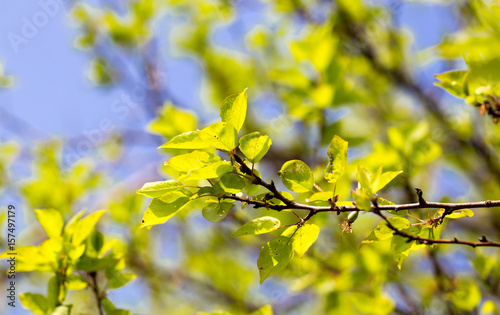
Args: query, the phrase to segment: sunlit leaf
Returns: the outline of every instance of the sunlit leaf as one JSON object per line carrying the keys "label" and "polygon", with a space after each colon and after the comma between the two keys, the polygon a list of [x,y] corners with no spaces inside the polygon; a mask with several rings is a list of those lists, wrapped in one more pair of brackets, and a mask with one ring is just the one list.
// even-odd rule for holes
{"label": "sunlit leaf", "polygon": [[32,312],[35,314],[41,315],[45,315],[46,314],[48,309],[47,304],[46,298],[43,295],[35,293],[26,292],[19,295],[19,298],[23,306],[27,308]]}
{"label": "sunlit leaf", "polygon": [[212,163],[217,162],[221,160],[218,156],[212,153],[204,151],[199,151],[197,150],[192,152],[185,154],[178,155],[171,158],[165,165],[169,165],[179,171],[186,173],[194,169],[200,168]]}
{"label": "sunlit leaf", "polygon": [[101,210],[95,212],[76,222],[72,240],[72,244],[77,245],[81,244],[90,234],[94,228],[100,218],[107,210]]}
{"label": "sunlit leaf", "polygon": [[257,262],[257,266],[259,270],[260,280],[261,285],[264,280],[271,276],[275,274],[284,268],[293,257],[293,252],[292,241],[287,237],[279,236],[267,243],[261,248],[259,256]]}
{"label": "sunlit leaf", "polygon": [[371,203],[370,198],[365,192],[358,189],[352,191],[352,195],[358,209],[366,211],[370,211],[371,209]]}
{"label": "sunlit leaf", "polygon": [[244,136],[240,140],[240,144],[239,148],[248,160],[253,163],[256,163],[263,158],[268,151],[272,142],[270,138],[266,135],[262,135],[258,132],[254,132]]}
{"label": "sunlit leaf", "polygon": [[200,168],[189,171],[184,177],[178,178],[181,180],[201,180],[205,179],[218,178],[229,172],[233,171],[234,169],[230,162],[226,161],[220,161],[205,166]]}
{"label": "sunlit leaf", "polygon": [[249,235],[261,234],[270,232],[275,230],[279,228],[281,224],[279,220],[273,217],[265,216],[266,217],[261,217],[253,220],[244,224],[241,228],[234,232],[230,237],[230,238],[238,236]]}
{"label": "sunlit leaf", "polygon": [[286,162],[278,173],[281,176],[283,184],[290,190],[298,193],[305,192],[312,190],[314,182],[312,171],[310,169],[305,163],[299,160],[293,160]]}
{"label": "sunlit leaf", "polygon": [[62,215],[59,211],[52,209],[39,209],[34,211],[38,221],[43,228],[49,238],[57,237],[61,235],[64,224]]}
{"label": "sunlit leaf", "polygon": [[344,173],[347,161],[348,142],[339,137],[340,136],[335,135],[332,140],[328,148],[327,153],[329,160],[328,164],[324,171],[324,175],[326,180],[330,183],[335,184]]}
{"label": "sunlit leaf", "polygon": [[143,216],[141,227],[145,227],[164,223],[172,217],[179,211],[183,208],[182,207],[188,203],[190,199],[191,193],[186,190],[179,190],[175,191],[168,192],[160,197],[152,200],[148,208],[145,212]]}
{"label": "sunlit leaf", "polygon": [[225,99],[223,101],[220,108],[220,116],[223,122],[227,122],[233,125],[237,132],[239,132],[244,123],[246,115],[247,109],[247,101],[246,88],[243,92],[229,96]]}
{"label": "sunlit leaf", "polygon": [[176,190],[182,187],[183,185],[182,183],[174,180],[167,181],[160,181],[145,183],[142,188],[137,191],[138,194],[141,194],[151,198],[155,198],[159,197],[167,192]]}

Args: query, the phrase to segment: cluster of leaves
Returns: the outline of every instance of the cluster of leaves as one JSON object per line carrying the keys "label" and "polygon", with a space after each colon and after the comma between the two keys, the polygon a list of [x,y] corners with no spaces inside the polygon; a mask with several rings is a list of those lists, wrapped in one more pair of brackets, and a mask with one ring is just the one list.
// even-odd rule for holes
{"label": "cluster of leaves", "polygon": [[[64,223],[61,212],[53,209],[40,209],[35,211],[38,221],[49,238],[37,246],[24,246],[15,248],[16,272],[46,272],[52,274],[48,282],[47,292],[45,296],[39,293],[26,292],[21,294],[19,298],[24,307],[28,308],[35,314],[43,315],[48,314],[71,314],[72,304],[64,303],[70,290],[82,290],[88,288],[96,299],[97,309],[102,308],[108,314],[120,315],[129,313],[128,311],[116,308],[106,296],[108,290],[120,288],[135,278],[135,274],[123,272],[125,266],[124,253],[115,240],[106,240],[103,234],[95,228],[98,221],[105,212],[105,210],[95,212],[83,218],[84,209],[72,217],[68,222]],[[9,251],[0,254],[0,259],[8,259],[12,256]]]}
{"label": "cluster of leaves", "polygon": [[[178,154],[165,163],[177,175],[175,180],[146,183],[138,192],[153,199],[143,217],[141,227],[149,227],[164,223],[197,199],[203,199],[202,217],[213,222],[218,222],[227,216],[236,201],[258,208],[292,212],[299,219],[295,224],[283,225],[277,218],[270,216],[259,217],[245,224],[229,237],[269,233],[287,227],[281,234],[265,244],[261,249],[257,262],[261,283],[267,278],[283,269],[293,257],[295,253],[302,257],[318,237],[320,229],[317,225],[306,222],[319,211],[341,212],[339,206],[349,206],[354,210],[346,219],[342,229],[352,231],[351,224],[356,220],[359,211],[375,212],[378,205],[394,205],[389,201],[381,198],[376,194],[396,177],[401,171],[384,172],[381,165],[373,174],[358,164],[356,176],[359,187],[352,191],[353,201],[339,201],[335,192],[337,182],[344,173],[347,163],[348,143],[338,136],[334,136],[327,151],[329,163],[324,170],[324,179],[332,187],[332,191],[325,191],[316,184],[311,170],[307,164],[299,160],[286,161],[278,173],[284,186],[293,193],[309,193],[308,201],[311,205],[303,205],[296,202],[290,192],[278,191],[274,183],[266,183],[261,177],[255,166],[269,150],[272,142],[268,136],[254,132],[238,138],[238,133],[243,125],[247,110],[246,91],[225,98],[221,106],[221,121],[200,130],[186,132],[174,137],[159,148],[178,150]],[[393,238],[393,254],[399,268],[410,251],[425,246],[394,233],[398,231],[416,236],[435,238],[440,236],[436,229],[442,222],[444,208],[434,213],[433,219],[425,221],[412,216],[406,211],[389,211],[396,216],[387,218],[381,222],[363,243],[372,243]],[[471,210],[460,210],[447,214],[448,219],[474,215]],[[225,153],[231,160],[222,160],[214,150]],[[303,218],[293,210],[309,210],[308,214]],[[420,221],[414,224],[402,216],[409,216]],[[322,203],[330,206],[321,208],[313,206]],[[245,157],[245,162],[237,153],[238,148]],[[268,192],[257,193],[262,186]]]}

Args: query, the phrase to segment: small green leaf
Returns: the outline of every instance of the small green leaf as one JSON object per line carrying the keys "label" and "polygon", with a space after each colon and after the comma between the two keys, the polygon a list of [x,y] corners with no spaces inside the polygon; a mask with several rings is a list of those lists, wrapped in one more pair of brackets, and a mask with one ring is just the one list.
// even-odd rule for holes
{"label": "small green leaf", "polygon": [[230,238],[238,236],[259,234],[268,233],[275,230],[279,228],[281,224],[279,220],[273,217],[265,216],[266,217],[261,217],[253,220],[244,224],[241,228],[234,232],[230,237]]}
{"label": "small green leaf", "polygon": [[292,160],[287,162],[286,162],[278,173],[282,179],[282,181],[285,187],[292,191],[300,193],[305,192],[312,190],[314,183],[313,175],[310,169],[307,164],[299,160]]}
{"label": "small green leaf", "polygon": [[245,184],[245,182],[243,178],[237,174],[233,173],[225,173],[216,184],[214,187],[216,190],[220,190],[222,193],[231,194],[235,194],[239,192],[244,188]]}
{"label": "small green leaf", "polygon": [[335,135],[332,140],[328,148],[327,153],[329,160],[328,164],[324,171],[324,176],[327,181],[334,184],[338,181],[343,174],[347,163],[348,142],[343,140],[340,136]]}
{"label": "small green leaf", "polygon": [[212,163],[217,162],[221,160],[221,158],[214,154],[209,152],[196,150],[192,152],[185,154],[178,155],[171,158],[165,165],[169,165],[175,169],[181,172],[186,173],[194,169],[200,168]]}
{"label": "small green leaf", "polygon": [[257,265],[259,270],[260,280],[260,284],[262,284],[264,280],[271,276],[275,274],[284,268],[293,257],[293,252],[292,241],[288,237],[280,236],[267,243],[261,248],[259,256],[257,261]]}
{"label": "small green leaf", "polygon": [[145,183],[141,189],[137,190],[137,193],[144,195],[151,198],[155,198],[159,197],[167,192],[176,190],[182,187],[183,185],[182,183],[174,180],[170,180],[168,181],[161,181],[151,182]]}
{"label": "small green leaf", "polygon": [[225,174],[234,170],[234,168],[229,161],[220,161],[205,166],[200,168],[191,170],[183,177],[179,178],[179,180],[201,180],[205,179],[218,178]]}
{"label": "small green leaf", "polygon": [[172,217],[179,211],[189,202],[191,194],[188,190],[179,190],[177,191],[168,192],[159,198],[153,199],[150,204],[143,216],[141,227],[145,227],[164,223]]}
{"label": "small green leaf", "polygon": [[100,218],[107,210],[101,210],[95,212],[80,220],[76,222],[72,240],[72,244],[79,245],[85,241],[92,231]]}
{"label": "small green leaf", "polygon": [[370,197],[363,191],[359,189],[357,189],[352,191],[353,198],[356,204],[356,207],[361,210],[367,211],[371,211],[371,204]]}
{"label": "small green leaf", "polygon": [[233,125],[237,132],[239,132],[243,125],[246,117],[247,107],[247,101],[246,88],[243,92],[226,97],[223,101],[221,105],[220,112],[220,116],[223,122],[227,122]]}
{"label": "small green leaf", "polygon": [[211,147],[211,142],[207,142],[205,138],[201,136],[203,135],[201,131],[192,131],[184,133],[174,137],[166,143],[159,147],[158,149],[202,149]]}
{"label": "small green leaf", "polygon": [[[408,241],[408,238],[403,237],[398,235],[394,235],[391,241],[391,250],[394,258],[398,265],[398,268],[401,269],[402,264],[407,257],[408,257],[409,253],[412,249],[413,245],[416,241]],[[402,229],[401,231],[411,235],[418,235],[423,227],[419,226],[412,226],[406,229]]]}
{"label": "small green leaf", "polygon": [[115,270],[110,271],[108,268],[106,271],[106,276],[109,280],[108,287],[110,289],[115,289],[120,288],[124,286],[136,278],[136,274],[132,273],[122,273]]}
{"label": "small green leaf", "polygon": [[376,177],[371,180],[371,185],[372,193],[376,193],[383,188],[397,176],[403,172],[401,171],[392,171],[386,172],[382,174],[382,166],[380,166],[375,176]]}
{"label": "small green leaf", "polygon": [[262,135],[258,132],[254,132],[244,136],[240,140],[240,145],[239,147],[241,151],[250,162],[255,163],[262,159],[269,149],[272,142],[268,136]]}
{"label": "small green leaf", "polygon": [[35,314],[41,315],[45,315],[46,314],[48,309],[47,304],[46,298],[43,295],[35,293],[26,292],[19,295],[19,298],[24,307],[29,309],[30,310]]}
{"label": "small green leaf", "polygon": [[[362,244],[367,243],[372,243],[376,241],[380,241],[388,239],[393,238],[394,230],[390,228],[385,220],[378,223],[378,225],[362,243]],[[404,230],[410,227],[411,225],[407,219],[399,217],[389,217],[388,220],[393,226],[399,230]]]}
{"label": "small green leaf", "polygon": [[227,216],[228,212],[235,206],[231,203],[221,202],[220,203],[216,202],[217,203],[212,203],[207,206],[203,208],[202,213],[203,217],[207,220],[215,223],[218,222]]}
{"label": "small green leaf", "polygon": [[62,233],[64,223],[62,215],[59,211],[52,209],[39,209],[35,211],[37,219],[49,238],[59,237]]}
{"label": "small green leaf", "polygon": [[362,190],[369,196],[373,194],[372,190],[371,175],[364,167],[359,164],[357,166],[356,180],[357,179],[360,185]]}
{"label": "small green leaf", "polygon": [[459,70],[452,70],[454,71],[449,71],[439,74],[435,75],[436,78],[442,82],[433,83],[440,87],[444,89],[453,95],[461,98],[465,98],[467,96],[466,79],[468,75],[469,71]]}
{"label": "small green leaf", "polygon": [[235,128],[232,124],[224,122],[219,122],[202,129],[200,133],[205,142],[210,143],[210,147],[226,151],[231,151],[238,146],[238,141],[237,132]]}

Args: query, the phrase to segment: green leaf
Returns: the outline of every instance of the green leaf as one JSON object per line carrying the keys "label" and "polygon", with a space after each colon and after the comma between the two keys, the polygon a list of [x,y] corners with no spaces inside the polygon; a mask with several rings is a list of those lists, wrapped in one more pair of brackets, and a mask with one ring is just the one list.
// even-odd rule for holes
{"label": "green leaf", "polygon": [[318,237],[320,229],[317,225],[313,224],[305,224],[298,229],[295,233],[292,240],[293,242],[293,248],[297,253],[301,257],[303,257],[305,253],[316,240]]}
{"label": "green leaf", "polygon": [[332,140],[328,148],[327,153],[329,160],[328,164],[324,171],[324,176],[326,180],[330,183],[335,184],[340,178],[344,173],[347,162],[348,142],[343,140],[340,136],[335,135]]}
{"label": "green leaf", "polygon": [[230,238],[238,236],[248,235],[252,235],[268,233],[275,230],[279,228],[281,224],[279,220],[273,217],[265,216],[266,217],[261,217],[253,220],[244,224],[241,228],[234,232],[230,237]]}
{"label": "green leaf", "polygon": [[[468,209],[458,209],[460,210],[455,210],[450,214],[444,218],[455,219],[466,217],[470,217],[474,216],[474,212],[472,210]],[[445,209],[440,209],[435,216],[436,217],[440,216],[444,213]]]}
{"label": "green leaf", "polygon": [[102,257],[92,257],[84,256],[80,258],[76,264],[76,268],[79,270],[90,271],[94,271],[96,272],[110,267],[118,263],[119,259],[116,258],[114,254],[110,253]]}
{"label": "green leaf", "polygon": [[239,147],[241,151],[250,162],[255,163],[262,159],[269,149],[272,143],[271,139],[267,135],[262,135],[258,132],[254,132],[244,136],[240,140],[240,145]]}
{"label": "green leaf", "polygon": [[[372,242],[385,240],[393,237],[394,231],[388,226],[386,221],[384,220],[378,223],[378,225],[362,243],[372,243]],[[410,222],[406,219],[401,217],[389,217],[388,220],[393,226],[399,230],[405,230],[411,226]]]}
{"label": "green leaf", "polygon": [[191,131],[176,136],[174,137],[166,143],[159,147],[158,149],[202,149],[211,147],[211,142],[205,140],[207,139],[202,136],[204,132],[200,131]]}
{"label": "green leaf", "polygon": [[64,223],[62,215],[59,211],[52,209],[39,209],[35,211],[37,219],[49,238],[59,237],[62,233]]}
{"label": "green leaf", "polygon": [[330,191],[327,191],[323,192],[319,192],[315,193],[310,197],[306,201],[310,203],[321,202],[328,202],[329,199],[333,199],[333,193]]}
{"label": "green leaf", "polygon": [[372,190],[371,175],[364,167],[359,164],[357,166],[356,180],[357,179],[360,185],[362,190],[369,196],[373,194]]}
{"label": "green leaf", "polygon": [[183,177],[179,178],[179,180],[201,180],[205,179],[218,178],[225,174],[234,170],[234,168],[229,161],[220,161],[205,166],[200,168],[191,170]]}
{"label": "green leaf", "polygon": [[168,181],[163,181],[149,182],[144,184],[141,189],[137,190],[137,193],[144,195],[151,198],[155,198],[159,197],[167,192],[176,190],[182,187],[183,185],[182,183],[174,180],[170,180]]}
{"label": "green leaf", "polygon": [[207,220],[215,223],[218,222],[227,216],[228,212],[235,206],[231,203],[221,202],[220,203],[216,202],[217,203],[212,203],[209,205],[203,208],[202,213],[203,217]]}
{"label": "green leaf", "polygon": [[226,97],[223,101],[221,105],[220,112],[220,116],[223,122],[227,122],[233,125],[237,132],[239,132],[243,125],[245,120],[247,109],[247,101],[246,88],[243,92]]}
{"label": "green leaf", "polygon": [[282,181],[286,188],[292,191],[300,193],[305,192],[312,190],[314,182],[312,171],[310,169],[307,164],[299,160],[292,160],[285,163],[282,167],[278,174],[282,179]]}
{"label": "green leaf", "polygon": [[436,78],[442,82],[433,83],[436,85],[444,89],[453,95],[461,98],[465,98],[468,95],[466,85],[466,79],[468,75],[469,71],[459,70],[452,70],[454,71],[449,71],[439,74],[435,75]]}
{"label": "green leaf", "polygon": [[19,295],[19,298],[24,307],[28,308],[30,310],[35,314],[41,315],[45,315],[46,314],[48,309],[47,304],[46,298],[43,295],[35,293],[26,292]]}
{"label": "green leaf", "polygon": [[72,240],[72,244],[77,245],[81,244],[85,241],[92,231],[100,218],[107,210],[101,210],[93,213],[75,223],[75,228]]}
{"label": "green leaf", "polygon": [[235,194],[241,191],[244,187],[245,186],[245,182],[243,178],[237,174],[233,173],[225,173],[216,184],[214,187],[215,187],[216,191],[220,190],[222,195],[223,193],[230,194]]}
{"label": "green leaf", "polygon": [[[249,179],[245,177],[244,179],[245,181],[245,186],[244,188],[248,196],[255,194],[259,189],[261,187],[258,185],[253,184],[253,182]],[[260,173],[255,169],[253,170],[254,174],[258,177],[261,177]]]}
{"label": "green leaf", "polygon": [[178,155],[171,158],[165,165],[169,165],[175,169],[181,172],[186,173],[194,169],[200,168],[212,163],[217,162],[221,160],[221,158],[214,154],[209,152],[196,150],[192,152],[185,154]]}
{"label": "green leaf", "polygon": [[160,197],[152,200],[148,208],[143,216],[141,227],[146,227],[158,224],[164,223],[172,217],[184,207],[190,200],[191,193],[184,189],[185,190],[180,190],[168,192]]}
{"label": "green leaf", "polygon": [[108,287],[110,289],[115,289],[120,288],[124,286],[136,278],[136,274],[132,273],[122,273],[115,270],[110,271],[108,268],[106,271],[106,276],[109,280]]}
{"label": "green leaf", "polygon": [[[394,235],[391,241],[391,250],[394,258],[398,265],[398,268],[401,269],[402,264],[409,254],[415,241],[408,241],[408,238],[403,237],[398,235]],[[418,235],[423,227],[419,226],[413,226],[406,229],[401,230],[401,231],[411,235]]]}
{"label": "green leaf", "polygon": [[106,315],[130,315],[131,313],[130,311],[121,309],[117,309],[115,306],[108,298],[104,297],[103,299],[102,297],[101,303],[106,313]]}
{"label": "green leaf", "polygon": [[237,132],[233,125],[228,123],[223,122],[219,122],[204,128],[206,129],[201,130],[202,136],[205,140],[207,142],[211,144],[210,146],[221,150],[227,151],[231,151],[238,146],[238,141]]}
{"label": "green leaf", "polygon": [[259,256],[257,261],[257,265],[259,270],[260,280],[260,284],[262,284],[264,280],[271,276],[275,274],[284,268],[293,257],[293,249],[291,240],[287,237],[283,236],[280,236],[267,243],[261,248]]}
{"label": "green leaf", "polygon": [[357,189],[352,191],[353,198],[356,204],[356,207],[361,210],[367,211],[371,211],[371,204],[370,197],[363,191],[359,189]]}
{"label": "green leaf", "polygon": [[383,188],[397,176],[403,172],[401,171],[392,171],[386,172],[382,174],[382,166],[380,166],[376,174],[375,178],[372,179],[372,184],[371,182],[372,189],[372,193],[376,193]]}

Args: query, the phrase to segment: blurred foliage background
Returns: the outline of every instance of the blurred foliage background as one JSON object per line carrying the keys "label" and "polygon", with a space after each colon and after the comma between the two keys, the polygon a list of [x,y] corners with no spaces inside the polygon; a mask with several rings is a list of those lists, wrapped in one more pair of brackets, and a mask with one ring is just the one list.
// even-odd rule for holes
{"label": "blurred foliage background", "polygon": [[[204,220],[197,206],[150,230],[138,229],[149,200],[134,193],[145,182],[169,178],[172,171],[162,166],[170,154],[155,149],[176,134],[204,127],[217,118],[219,105],[226,96],[248,88],[249,110],[243,133],[261,131],[273,140],[270,152],[258,165],[264,179],[276,179],[276,173],[286,160],[299,159],[308,163],[319,180],[327,162],[326,147],[335,134],[349,141],[349,167],[336,188],[341,200],[350,200],[350,192],[355,186],[355,166],[359,162],[372,171],[383,163],[384,169],[405,171],[381,195],[397,203],[416,202],[415,186],[422,189],[427,200],[460,202],[500,199],[500,127],[473,105],[481,95],[498,95],[495,73],[500,73],[500,5],[495,1],[227,0],[45,1],[12,26],[4,24],[8,41],[4,47],[14,59],[36,49],[37,33],[61,17],[72,33],[68,49],[75,49],[87,66],[72,74],[89,90],[100,90],[95,98],[106,110],[77,101],[86,93],[71,95],[70,100],[36,105],[45,113],[23,112],[11,95],[30,78],[19,77],[3,55],[0,77],[0,142],[0,181],[2,208],[13,203],[18,210],[17,245],[39,245],[46,237],[33,209],[56,208],[66,220],[84,208],[90,213],[107,208],[96,229],[114,243],[127,271],[138,276],[106,296],[118,307],[136,314],[192,314],[218,311],[247,315],[269,303],[275,314],[499,314],[500,274],[498,250],[442,246],[414,251],[399,270],[391,254],[390,241],[359,246],[380,220],[364,214],[355,222],[353,234],[342,234],[340,223],[346,218],[329,213],[315,216],[312,221],[322,228],[317,242],[303,258],[295,257],[286,269],[260,286],[256,261],[260,248],[272,236],[227,238],[246,221],[269,213],[255,208],[235,209],[219,225]],[[474,217],[447,223],[440,237],[475,239],[483,234],[496,241],[500,235],[500,212],[478,209]],[[434,75],[456,69],[482,72],[479,62],[489,71],[487,81],[477,83],[473,92],[455,97],[435,85]],[[73,304],[72,313],[98,314],[90,288],[69,292],[66,302]],[[19,291],[46,293],[47,273],[31,272],[20,275]],[[49,120],[51,115],[66,122],[67,131],[45,132],[36,121]],[[24,314],[30,311],[2,303],[0,307],[6,314]],[[83,130],[71,126],[86,117],[99,117]],[[290,213],[274,213],[285,224],[294,222]],[[5,233],[0,234],[0,249],[6,250]],[[56,84],[64,91],[66,77],[59,77]],[[47,49],[39,51],[57,62]],[[1,280],[0,285],[4,292],[8,279]],[[42,74],[49,78],[56,75],[49,71]],[[54,114],[63,106],[65,115]],[[39,19],[45,11],[46,23]]]}

